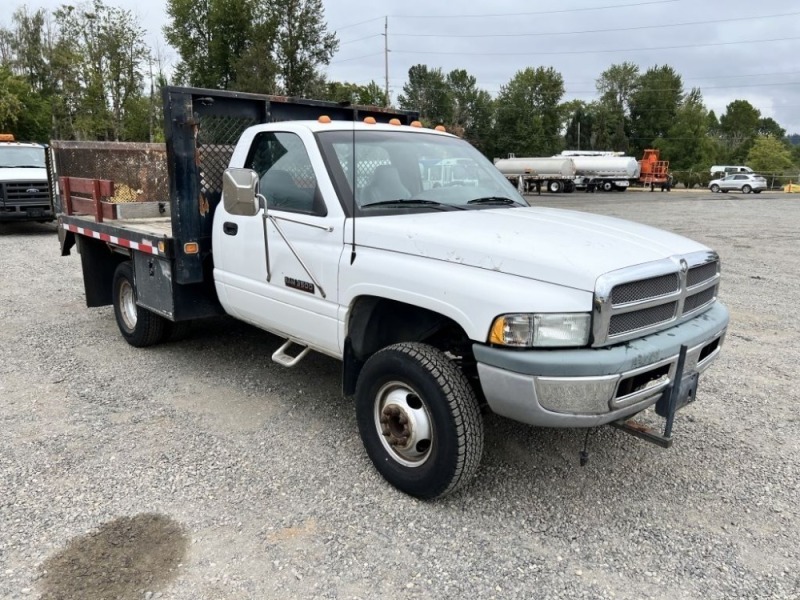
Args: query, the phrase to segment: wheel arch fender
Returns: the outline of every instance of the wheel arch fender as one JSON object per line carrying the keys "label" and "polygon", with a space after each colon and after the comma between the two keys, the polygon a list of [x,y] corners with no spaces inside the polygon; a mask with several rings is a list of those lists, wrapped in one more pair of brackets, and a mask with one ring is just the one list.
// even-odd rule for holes
{"label": "wheel arch fender", "polygon": [[385,296],[372,294],[363,294],[353,298],[349,306],[345,320],[346,328],[343,356],[343,390],[346,396],[353,394],[360,371],[367,359],[380,349],[395,343],[427,341],[441,335],[468,342],[470,338],[467,330],[457,318],[464,314],[449,305],[442,306],[433,301],[421,304],[419,301],[412,303]]}

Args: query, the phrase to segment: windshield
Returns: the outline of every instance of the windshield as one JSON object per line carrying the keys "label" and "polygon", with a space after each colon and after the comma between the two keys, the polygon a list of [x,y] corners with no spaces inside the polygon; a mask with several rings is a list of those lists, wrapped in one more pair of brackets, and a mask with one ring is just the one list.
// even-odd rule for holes
{"label": "windshield", "polygon": [[45,159],[44,148],[21,146],[0,146],[0,168],[7,167],[20,167],[45,168]]}
{"label": "windshield", "polygon": [[412,211],[451,210],[528,206],[513,186],[485,157],[469,144],[460,139],[441,135],[399,131],[355,131],[332,131],[317,134],[321,147],[343,205],[351,210],[354,190],[358,215],[375,214],[375,209]]}

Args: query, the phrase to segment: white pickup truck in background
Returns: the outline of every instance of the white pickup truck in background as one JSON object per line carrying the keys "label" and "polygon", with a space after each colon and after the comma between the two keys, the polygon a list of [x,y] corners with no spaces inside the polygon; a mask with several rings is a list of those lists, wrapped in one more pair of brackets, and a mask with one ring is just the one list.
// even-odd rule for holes
{"label": "white pickup truck in background", "polygon": [[45,147],[40,144],[17,142],[11,134],[0,134],[0,222],[14,222],[27,221],[48,222],[56,219],[52,210],[45,159]]}
{"label": "white pickup truck in background", "polygon": [[[290,368],[312,350],[343,360],[343,393],[353,396],[363,445],[378,471],[398,489],[421,498],[436,498],[464,486],[477,471],[483,448],[482,407],[534,426],[586,428],[609,424],[668,447],[675,410],[694,399],[699,375],[718,357],[728,323],[728,311],[717,299],[721,265],[714,251],[684,237],[635,223],[576,212],[530,207],[498,170],[467,142],[444,132],[420,127],[413,115],[366,108],[187,88],[165,89],[165,114],[170,198],[146,198],[159,208],[149,217],[121,218],[99,197],[84,203],[69,190],[102,189],[71,173],[61,181],[60,233],[63,254],[77,241],[81,253],[88,306],[113,305],[122,336],[136,347],[157,344],[182,322],[223,312],[286,339],[272,359]],[[443,161],[465,166],[469,176],[445,185],[425,179],[426,165]],[[653,406],[668,421],[663,435],[627,425],[629,418]],[[211,135],[230,115],[241,115],[241,128],[219,127],[237,139]],[[59,171],[58,143],[54,143],[55,169]],[[227,152],[225,165],[214,152]]]}

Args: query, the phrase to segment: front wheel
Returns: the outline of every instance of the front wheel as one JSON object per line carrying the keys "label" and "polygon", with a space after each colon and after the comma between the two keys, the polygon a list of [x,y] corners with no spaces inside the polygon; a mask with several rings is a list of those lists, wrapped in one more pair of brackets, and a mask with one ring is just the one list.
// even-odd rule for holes
{"label": "front wheel", "polygon": [[602,187],[603,191],[608,192],[612,191],[614,187],[614,186],[611,182],[607,181],[602,183]]}
{"label": "front wheel", "polygon": [[367,453],[376,468],[389,483],[407,494],[425,499],[433,499],[453,492],[467,484],[477,472],[483,448],[483,425],[476,396],[466,377],[441,351],[423,343],[401,343],[383,349],[368,359],[359,377],[356,390],[356,413],[360,434]]}
{"label": "front wheel", "polygon": [[750,185],[744,185],[742,188],[742,192],[745,194],[747,194],[751,193],[752,189]]}
{"label": "front wheel", "polygon": [[134,347],[145,347],[157,344],[164,338],[166,331],[166,320],[160,316],[153,313],[137,305],[134,272],[130,260],[118,265],[113,276],[112,293],[112,301],[118,327],[124,339]]}
{"label": "front wheel", "polygon": [[713,193],[717,193],[720,192],[720,187],[717,185],[715,184],[710,187],[710,191]]}

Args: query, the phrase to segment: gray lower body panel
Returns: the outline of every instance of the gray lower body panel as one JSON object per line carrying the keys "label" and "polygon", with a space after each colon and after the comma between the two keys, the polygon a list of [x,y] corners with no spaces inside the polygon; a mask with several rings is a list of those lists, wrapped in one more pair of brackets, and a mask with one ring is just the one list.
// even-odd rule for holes
{"label": "gray lower body panel", "polygon": [[533,425],[556,427],[590,427],[604,424],[630,416],[654,404],[674,380],[680,347],[686,345],[688,349],[684,373],[703,372],[719,354],[728,323],[728,310],[717,302],[710,310],[690,321],[670,329],[616,346],[598,349],[515,351],[476,344],[474,348],[482,389],[492,410],[501,415]]}

